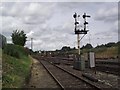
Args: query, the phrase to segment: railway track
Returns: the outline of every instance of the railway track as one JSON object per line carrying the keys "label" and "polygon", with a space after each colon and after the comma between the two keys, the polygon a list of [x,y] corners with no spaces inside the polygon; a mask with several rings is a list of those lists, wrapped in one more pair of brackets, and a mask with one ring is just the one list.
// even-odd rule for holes
{"label": "railway track", "polygon": [[[103,72],[112,74],[120,76],[118,75],[120,75],[119,70],[120,66],[119,68],[120,62],[116,61],[109,61],[101,60],[103,61],[98,60],[100,61],[96,61],[96,70]],[[71,65],[73,66],[74,61],[73,60],[65,59],[59,59],[59,62],[60,64]],[[85,67],[88,68],[88,61],[85,62]],[[58,60],[54,60],[54,61],[51,60],[53,63],[57,61],[58,63]]]}
{"label": "railway track", "polygon": [[76,89],[82,88],[80,89],[88,89],[88,88],[92,90],[101,90],[101,88],[96,86],[96,85],[90,83],[79,77],[78,77],[71,73],[66,71],[67,70],[65,70],[50,63],[46,61],[40,60],[41,63],[50,74],[58,84],[61,88],[63,90],[74,88],[73,89],[75,88]]}
{"label": "railway track", "polygon": [[[119,72],[120,66],[119,68],[120,63],[118,62],[119,63],[115,62],[103,61],[96,61],[96,65],[95,63],[96,69],[97,71],[106,72],[104,73],[113,74],[119,76],[120,75]],[[86,65],[85,66],[86,68],[90,68],[88,66],[88,62],[85,62]]]}
{"label": "railway track", "polygon": [[96,70],[110,74],[113,74],[119,76],[119,67],[118,66],[114,66],[104,65],[96,65]]}

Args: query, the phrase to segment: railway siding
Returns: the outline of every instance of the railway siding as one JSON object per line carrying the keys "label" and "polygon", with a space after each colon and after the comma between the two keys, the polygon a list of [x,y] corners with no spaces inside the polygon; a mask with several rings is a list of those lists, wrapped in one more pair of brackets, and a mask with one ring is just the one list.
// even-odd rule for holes
{"label": "railway siding", "polygon": [[96,71],[96,75],[94,71],[95,70],[86,69],[85,71],[81,71],[83,72],[73,69],[73,67],[72,66],[64,65],[57,65],[57,66],[66,70],[70,72],[75,74],[76,76],[81,77],[83,76],[81,75],[85,73],[86,74],[87,74],[92,77],[97,78],[99,82],[94,82],[90,80],[86,79],[88,78],[83,78],[85,79],[89,82],[94,84],[99,87],[104,88],[118,88],[118,78],[120,78],[120,77],[116,76],[116,75],[104,73],[102,72]]}
{"label": "railway siding", "polygon": [[81,78],[77,79],[79,78],[74,76],[70,74],[69,74],[66,72],[60,69],[59,69],[53,65],[45,61],[40,61],[49,69],[50,73],[51,71],[52,73],[58,80],[65,88],[92,88],[92,90],[95,90],[93,89],[97,90],[99,88],[96,88],[93,86],[80,79]]}
{"label": "railway siding", "polygon": [[[67,60],[62,60],[62,58],[53,58],[55,59],[49,58],[51,59],[46,58],[45,60],[46,60],[58,66],[59,67],[60,67],[68,71],[73,73],[79,77],[82,77],[82,73],[83,75],[84,73],[89,75],[90,76],[95,78],[98,79],[99,82],[98,83],[94,82],[93,82],[89,80],[92,84],[93,83],[102,88],[110,88],[115,89],[113,88],[117,89],[118,87],[118,81],[120,78],[117,74],[119,72],[115,72],[117,71],[119,66],[118,67],[117,61],[110,60],[112,61],[108,62],[110,61],[102,61],[98,61],[98,63],[100,62],[101,63],[105,62],[105,63],[106,64],[102,66],[105,66],[103,67],[96,67],[96,69],[97,70],[95,75],[95,71],[92,69],[87,68],[83,71],[81,71],[73,69],[73,62],[71,59],[70,61],[66,59]],[[113,67],[115,68],[113,69],[108,70],[110,71],[106,71],[110,68],[109,67],[105,68],[104,67],[106,66],[110,66],[112,68]],[[57,61],[56,60],[60,62],[59,64],[58,64],[53,63]],[[112,65],[112,62],[116,62],[114,63]],[[97,68],[98,68],[100,69],[99,71]],[[114,73],[113,72],[113,70],[115,70]],[[106,63],[106,62],[109,63],[107,64]],[[101,65],[99,64],[97,64],[97,65]],[[86,80],[88,80],[87,77]],[[103,70],[102,72],[100,71]],[[113,74],[111,74],[112,72]],[[109,64],[110,63],[110,65]]]}

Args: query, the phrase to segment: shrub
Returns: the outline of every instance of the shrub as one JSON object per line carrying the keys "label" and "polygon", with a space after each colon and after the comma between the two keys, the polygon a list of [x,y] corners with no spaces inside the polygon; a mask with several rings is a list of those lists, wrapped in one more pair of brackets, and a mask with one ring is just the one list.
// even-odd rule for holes
{"label": "shrub", "polygon": [[14,31],[13,32],[11,36],[12,38],[12,42],[16,45],[24,46],[26,41],[26,37],[27,39],[26,35],[22,29],[22,31],[16,30]]}
{"label": "shrub", "polygon": [[4,53],[11,56],[18,58],[20,58],[20,57],[25,55],[26,57],[28,55],[24,48],[24,47],[18,45],[8,44],[7,44],[3,50]]}

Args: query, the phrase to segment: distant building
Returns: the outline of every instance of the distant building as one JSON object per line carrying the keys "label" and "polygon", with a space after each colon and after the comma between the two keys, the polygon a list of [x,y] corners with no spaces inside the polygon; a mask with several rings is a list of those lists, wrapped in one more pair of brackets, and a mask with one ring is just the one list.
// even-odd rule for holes
{"label": "distant building", "polygon": [[7,42],[6,41],[6,37],[1,34],[0,35],[0,48],[3,48],[4,46]]}

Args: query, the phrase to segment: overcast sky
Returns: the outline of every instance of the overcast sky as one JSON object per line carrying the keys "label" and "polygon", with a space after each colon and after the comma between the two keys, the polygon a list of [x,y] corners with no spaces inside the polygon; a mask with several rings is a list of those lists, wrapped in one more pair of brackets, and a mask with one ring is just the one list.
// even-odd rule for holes
{"label": "overcast sky", "polygon": [[84,12],[91,16],[92,17],[87,19],[88,23],[89,23],[87,27],[89,30],[88,34],[83,38],[81,42],[81,46],[86,44],[87,43],[91,43],[94,47],[97,45],[104,44],[110,42],[117,42],[118,40],[118,3],[116,2],[3,2],[1,3],[0,4],[0,12],[3,12],[0,16],[1,20],[0,24],[2,27],[2,31],[1,33],[7,37],[8,44],[9,43],[11,43],[11,35],[13,31],[17,29],[22,30],[27,34],[27,41],[25,46],[29,47],[30,49],[30,38],[33,38],[33,49],[36,50],[52,50],[61,49],[63,45],[64,46],[76,47],[77,45],[77,37],[74,33],[74,20],[73,15],[76,11],[80,16],[79,21],[80,19],[80,28],[83,28],[83,20],[82,16]]}

